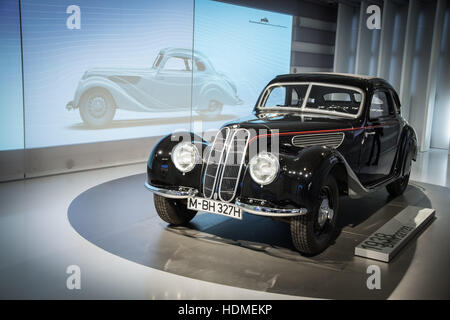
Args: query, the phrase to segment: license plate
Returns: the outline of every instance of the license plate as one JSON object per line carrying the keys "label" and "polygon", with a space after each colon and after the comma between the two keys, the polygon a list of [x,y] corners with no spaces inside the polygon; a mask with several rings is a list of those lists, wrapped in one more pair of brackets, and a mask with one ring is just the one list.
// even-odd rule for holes
{"label": "license plate", "polygon": [[198,197],[192,197],[188,198],[187,205],[188,209],[199,211],[204,211],[212,213],[226,216],[237,219],[242,219],[242,211],[236,205],[219,201],[212,200]]}

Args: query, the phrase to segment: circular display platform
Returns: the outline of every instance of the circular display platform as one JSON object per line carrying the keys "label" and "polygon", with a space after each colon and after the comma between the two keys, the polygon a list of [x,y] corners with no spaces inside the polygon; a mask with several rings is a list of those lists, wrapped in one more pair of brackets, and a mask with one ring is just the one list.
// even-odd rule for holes
{"label": "circular display platform", "polygon": [[[448,209],[450,205],[450,189],[416,182],[411,182],[403,196],[392,199],[384,189],[361,199],[341,198],[340,220],[341,232],[335,243],[320,255],[312,257],[301,256],[292,246],[288,224],[263,217],[245,214],[242,221],[207,213],[199,213],[187,227],[173,227],[160,220],[153,205],[153,195],[144,188],[145,174],[139,174],[107,182],[87,190],[74,199],[68,210],[69,221],[75,230],[88,241],[116,255],[143,265],[175,274],[206,281],[250,289],[306,297],[339,299],[404,298],[450,298],[448,270],[450,266],[449,250],[450,242]],[[436,218],[417,236],[411,240],[389,264],[354,256],[354,247],[408,205],[436,208]],[[367,267],[374,264],[381,268],[381,290],[371,290],[367,288]]]}

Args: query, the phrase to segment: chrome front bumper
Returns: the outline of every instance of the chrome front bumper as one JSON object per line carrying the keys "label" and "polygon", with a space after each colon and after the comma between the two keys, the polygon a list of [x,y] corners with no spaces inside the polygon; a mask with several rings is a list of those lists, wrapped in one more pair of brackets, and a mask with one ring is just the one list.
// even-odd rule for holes
{"label": "chrome front bumper", "polygon": [[167,189],[156,187],[151,185],[147,182],[145,182],[145,187],[150,191],[156,194],[167,198],[178,199],[187,199],[187,198],[195,196],[198,192],[199,191],[193,188],[181,187],[180,187],[176,190]]}
{"label": "chrome front bumper", "polygon": [[[236,200],[234,204],[244,212],[256,215],[274,217],[291,217],[296,216],[303,215],[307,213],[307,208],[294,208],[290,209],[278,208],[273,208],[256,205],[247,204],[240,201]],[[180,187],[177,189],[166,189],[150,185],[148,182],[145,182],[145,187],[150,191],[156,194],[167,198],[176,199],[185,199],[196,196],[199,191],[193,188],[184,187]]]}
{"label": "chrome front bumper", "polygon": [[69,101],[66,105],[66,109],[69,110],[75,109],[73,101]]}
{"label": "chrome front bumper", "polygon": [[294,208],[290,209],[280,208],[273,208],[243,203],[236,199],[235,205],[243,211],[252,214],[264,216],[279,217],[289,217],[303,215],[307,213],[307,208]]}

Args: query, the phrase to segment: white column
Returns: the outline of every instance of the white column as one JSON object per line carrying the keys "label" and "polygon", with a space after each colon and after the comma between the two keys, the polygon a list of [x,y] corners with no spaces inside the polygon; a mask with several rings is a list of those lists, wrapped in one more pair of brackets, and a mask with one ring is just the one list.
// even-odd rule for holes
{"label": "white column", "polygon": [[427,81],[426,109],[424,123],[425,127],[423,131],[421,149],[425,151],[429,149],[430,145],[434,107],[435,107],[437,83],[438,68],[443,28],[444,17],[446,6],[446,0],[438,0],[438,2],[435,10],[431,50]]}
{"label": "white column", "polygon": [[380,38],[381,30],[375,29],[372,30],[367,28],[366,21],[368,16],[366,12],[369,2],[367,1],[361,1],[357,47],[356,56],[356,74],[372,75],[376,77],[378,68],[378,56],[379,52]]}
{"label": "white column", "polygon": [[339,2],[338,10],[338,14],[336,28],[336,34],[334,58],[334,72],[355,73],[355,66],[356,46],[358,31],[358,15],[359,9]]}

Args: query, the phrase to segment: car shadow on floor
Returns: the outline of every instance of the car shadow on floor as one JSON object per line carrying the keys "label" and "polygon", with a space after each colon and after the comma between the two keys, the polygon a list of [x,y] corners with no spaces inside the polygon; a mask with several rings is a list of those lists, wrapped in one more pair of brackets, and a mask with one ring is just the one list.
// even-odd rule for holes
{"label": "car shadow on floor", "polygon": [[[350,272],[349,281],[364,282],[367,276],[366,269],[368,265],[373,264],[379,265],[384,276],[382,290],[370,293],[370,297],[383,299],[389,297],[408,269],[414,256],[417,236],[409,242],[399,255],[388,264],[354,256],[354,248],[366,238],[407,206],[412,205],[427,207],[431,207],[431,203],[420,186],[410,185],[403,196],[391,198],[385,190],[380,190],[364,198],[358,199],[341,198],[341,204],[339,224],[339,235],[331,246],[321,254],[314,256],[305,256],[296,251],[291,242],[289,225],[285,222],[275,221],[269,218],[245,214],[242,221],[205,213],[200,213],[187,227],[180,227],[166,226],[166,231],[201,241],[229,246],[235,246],[251,250],[257,254],[263,254],[267,257],[283,259],[286,264],[297,264],[299,268],[308,266],[318,270],[333,272]],[[369,293],[363,284],[355,285],[355,292],[348,291],[344,294],[353,299],[367,298]],[[298,276],[293,282],[298,281],[301,285],[303,276]],[[331,282],[340,283],[342,279]],[[329,287],[335,287],[330,282]],[[306,294],[301,289],[299,293]],[[279,291],[274,287],[273,292]],[[321,297],[331,297],[326,295]]]}
{"label": "car shadow on floor", "polygon": [[289,223],[273,220],[269,218],[245,214],[242,221],[205,213],[201,213],[186,227],[167,226],[166,230],[200,240],[238,246],[288,260],[301,262],[316,263],[322,267],[340,270],[344,269],[346,265],[354,260],[354,247],[397,214],[408,205],[419,205],[425,207],[431,207],[431,203],[419,187],[410,185],[404,195],[396,198],[391,198],[385,190],[380,190],[368,196],[358,199],[351,199],[347,197],[340,197],[341,204],[337,235],[329,248],[320,254],[313,256],[302,255],[294,247],[291,240]]}
{"label": "car shadow on floor", "polygon": [[[300,254],[293,248],[288,224],[268,218],[245,214],[242,221],[208,213],[199,213],[188,226],[180,227],[170,226],[159,218],[152,204],[151,194],[141,186],[146,174],[140,174],[104,183],[87,190],[74,199],[68,209],[68,218],[75,230],[87,240],[109,252],[128,260],[156,269],[186,277],[249,289],[307,297],[353,299],[383,299],[389,297],[411,266],[416,255],[417,237],[411,240],[389,264],[354,256],[354,248],[372,232],[408,205],[431,206],[425,188],[411,184],[403,196],[391,199],[383,189],[360,200],[342,199],[341,213],[345,211],[345,218],[341,222],[342,232],[336,240],[325,252],[313,257],[307,257]],[[367,267],[373,264],[380,266],[382,277],[382,290],[367,290]]]}

